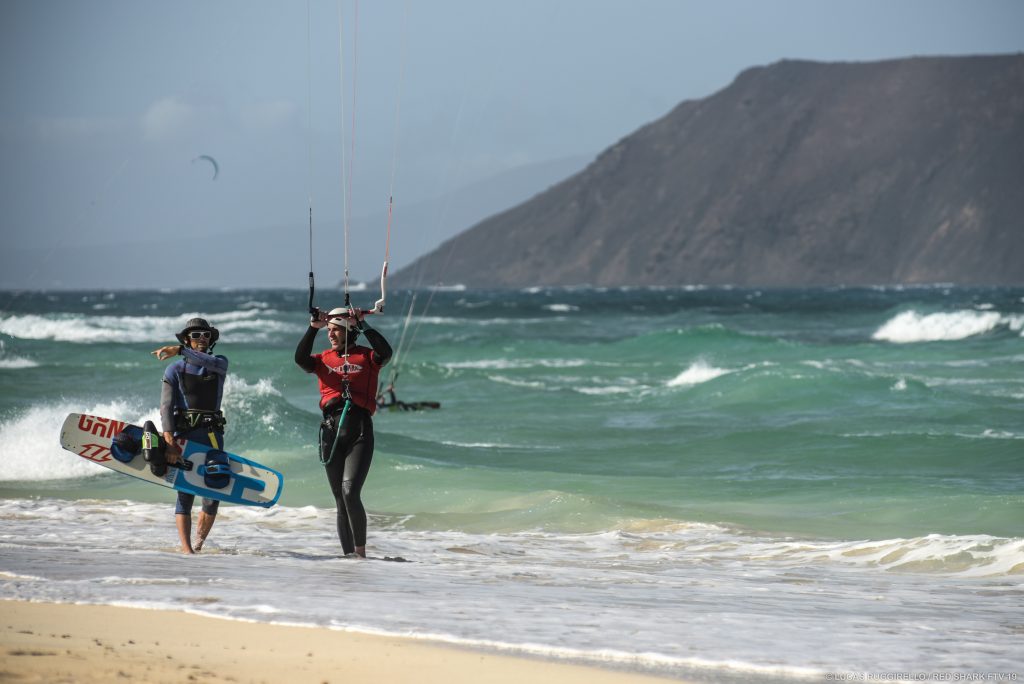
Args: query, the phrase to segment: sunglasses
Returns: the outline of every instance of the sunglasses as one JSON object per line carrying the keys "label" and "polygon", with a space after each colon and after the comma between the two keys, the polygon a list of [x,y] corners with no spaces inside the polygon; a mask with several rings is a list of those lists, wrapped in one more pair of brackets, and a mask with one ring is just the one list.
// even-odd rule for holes
{"label": "sunglasses", "polygon": [[208,331],[190,331],[188,335],[190,339],[197,340],[203,339],[208,340],[212,338],[212,332]]}

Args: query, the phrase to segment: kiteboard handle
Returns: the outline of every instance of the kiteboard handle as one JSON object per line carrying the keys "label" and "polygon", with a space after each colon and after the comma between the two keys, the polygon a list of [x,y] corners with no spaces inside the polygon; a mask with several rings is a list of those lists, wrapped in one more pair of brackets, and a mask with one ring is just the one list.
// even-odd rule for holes
{"label": "kiteboard handle", "polygon": [[314,278],[314,272],[311,270],[308,275],[309,289],[308,310],[311,315],[319,314],[319,310],[313,306],[315,289]]}
{"label": "kiteboard handle", "polygon": [[[345,296],[345,306],[350,312],[346,314],[342,314],[343,317],[358,319],[367,315],[379,314],[383,313],[386,300],[386,282],[388,270],[388,262],[384,261],[380,279],[381,296],[374,304],[371,309],[361,309],[352,305],[350,299],[349,292]],[[320,312],[321,320],[326,320],[325,314]]]}
{"label": "kiteboard handle", "polygon": [[386,299],[386,281],[388,269],[388,262],[384,260],[380,280],[381,296],[375,303],[373,308],[365,313],[373,314],[376,313],[383,313],[383,311]]}

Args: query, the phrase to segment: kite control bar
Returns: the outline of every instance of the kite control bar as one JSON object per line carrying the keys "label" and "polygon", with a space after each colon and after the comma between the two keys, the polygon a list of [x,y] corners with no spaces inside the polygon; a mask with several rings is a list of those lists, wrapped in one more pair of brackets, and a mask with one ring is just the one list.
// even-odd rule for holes
{"label": "kite control bar", "polygon": [[[374,304],[373,308],[366,310],[352,306],[349,293],[345,292],[345,308],[349,309],[349,313],[334,317],[353,318],[359,318],[369,315],[383,313],[386,300],[386,281],[388,269],[388,264],[386,260],[383,265],[380,280],[381,296]],[[326,321],[330,318],[328,314],[313,305],[315,289],[314,284],[314,273],[309,272],[309,292],[308,309],[311,316],[321,321]]]}

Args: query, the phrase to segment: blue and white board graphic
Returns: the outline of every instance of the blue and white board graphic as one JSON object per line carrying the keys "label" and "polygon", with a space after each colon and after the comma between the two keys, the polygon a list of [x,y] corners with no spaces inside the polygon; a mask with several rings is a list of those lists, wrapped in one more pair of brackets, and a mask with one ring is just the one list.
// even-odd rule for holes
{"label": "blue and white board graphic", "polygon": [[114,444],[114,437],[125,430],[135,441],[142,442],[142,428],[122,421],[72,412],[65,420],[61,432],[61,447],[86,459],[115,471],[155,484],[203,497],[236,504],[269,507],[277,503],[283,488],[283,477],[279,472],[237,455],[226,452],[232,473],[224,488],[210,488],[206,481],[206,456],[212,447],[202,443],[179,440],[184,460],[192,464],[191,469],[169,467],[163,476],[154,475],[142,453],[126,453]]}

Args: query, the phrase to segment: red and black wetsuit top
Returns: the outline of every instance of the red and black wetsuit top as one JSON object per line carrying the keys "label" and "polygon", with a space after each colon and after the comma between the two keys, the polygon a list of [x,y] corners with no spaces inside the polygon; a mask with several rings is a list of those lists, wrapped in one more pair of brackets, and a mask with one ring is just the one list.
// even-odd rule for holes
{"label": "red and black wetsuit top", "polygon": [[332,349],[312,356],[315,364],[313,372],[318,379],[321,396],[319,405],[321,409],[331,403],[343,398],[346,381],[352,402],[368,411],[372,415],[376,410],[376,396],[379,372],[382,364],[375,360],[375,355],[371,349],[363,346],[349,347],[347,356]]}
{"label": "red and black wetsuit top", "polygon": [[364,327],[362,332],[373,348],[357,345],[349,345],[347,356],[332,349],[314,355],[310,353],[318,329],[309,327],[296,348],[295,361],[302,369],[317,376],[321,395],[319,404],[322,411],[330,405],[342,406],[346,382],[352,402],[372,415],[377,410],[376,395],[380,370],[390,359],[393,353],[391,347],[381,334],[372,328]]}

